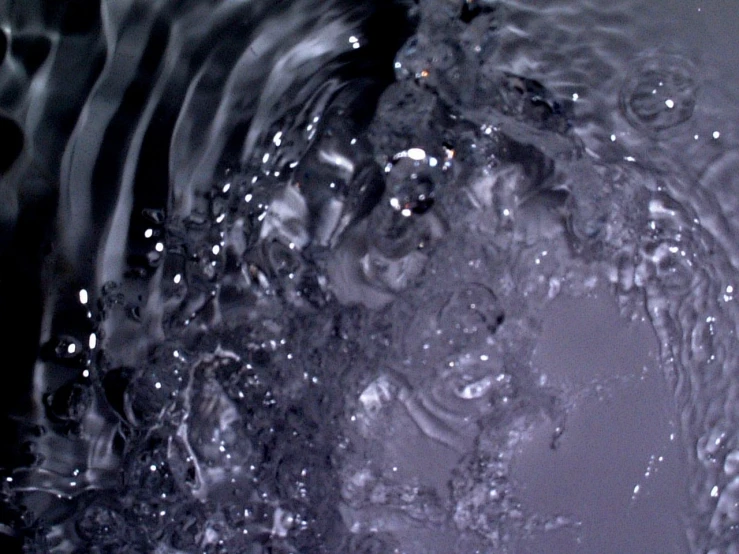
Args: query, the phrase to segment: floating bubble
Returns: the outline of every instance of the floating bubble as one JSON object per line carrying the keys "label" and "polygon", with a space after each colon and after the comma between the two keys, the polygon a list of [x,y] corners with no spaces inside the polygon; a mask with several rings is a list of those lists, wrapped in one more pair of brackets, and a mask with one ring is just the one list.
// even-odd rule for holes
{"label": "floating bubble", "polygon": [[58,388],[54,393],[47,396],[46,401],[47,412],[49,416],[56,420],[71,421],[79,422],[91,405],[93,400],[93,394],[90,386],[75,382],[71,382]]}
{"label": "floating bubble", "polygon": [[422,148],[411,148],[394,156],[393,163],[389,168],[387,180],[388,192],[391,196],[390,201],[392,207],[397,210],[406,210],[411,213],[422,214],[429,210],[434,204],[434,191],[439,185],[443,177],[441,167],[438,159],[428,154]]}
{"label": "floating bubble", "polygon": [[623,114],[633,127],[652,131],[661,131],[675,126],[688,120],[692,115],[697,101],[698,85],[694,78],[695,70],[691,63],[682,57],[670,55],[653,55],[639,62],[626,79],[620,93],[620,104]]}

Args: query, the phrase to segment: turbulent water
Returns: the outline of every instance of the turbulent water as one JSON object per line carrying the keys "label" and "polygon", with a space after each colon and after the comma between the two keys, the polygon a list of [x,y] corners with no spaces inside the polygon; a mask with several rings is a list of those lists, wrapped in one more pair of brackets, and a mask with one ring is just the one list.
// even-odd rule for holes
{"label": "turbulent water", "polygon": [[[542,308],[560,294],[581,295],[607,283],[626,315],[645,310],[660,340],[660,362],[669,383],[690,469],[686,534],[692,552],[739,553],[739,357],[737,150],[738,99],[721,78],[722,60],[685,41],[687,30],[665,21],[670,8],[624,1],[527,2],[483,0],[353,1],[41,0],[5,3],[0,12],[2,307],[6,325],[4,405],[0,537],[11,547],[41,553],[258,553],[511,552],[531,532],[565,527],[578,534],[578,523],[568,514],[544,513],[520,500],[509,470],[513,449],[533,424],[549,419],[566,435],[567,395],[537,379],[530,360],[542,328]],[[402,468],[403,447],[417,442],[453,467],[441,485]]]}

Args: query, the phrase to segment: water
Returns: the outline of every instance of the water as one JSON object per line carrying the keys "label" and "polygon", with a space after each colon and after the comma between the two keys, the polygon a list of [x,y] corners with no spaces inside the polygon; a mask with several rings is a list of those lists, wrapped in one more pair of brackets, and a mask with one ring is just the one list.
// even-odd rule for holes
{"label": "water", "polygon": [[[2,111],[2,308],[10,327],[3,333],[14,379],[4,387],[1,536],[7,551],[66,553],[461,552],[596,551],[627,546],[670,552],[732,553],[739,543],[739,431],[737,358],[737,122],[736,70],[731,56],[737,19],[730,3],[541,2],[424,0],[420,2],[103,2],[7,3],[0,12],[0,107]],[[552,340],[561,303],[594,301],[601,342],[619,340],[636,353],[635,363],[601,354],[572,358],[576,370],[546,360],[552,345],[587,332],[573,323]],[[653,475],[677,475],[679,528],[655,516],[656,532],[630,527],[674,482]],[[645,476],[621,483],[621,467],[600,466],[599,453],[636,427],[634,463]],[[542,480],[535,467],[581,467],[570,506],[558,477]],[[599,492],[608,488],[632,502],[624,513],[599,501]],[[607,471],[602,490],[583,477],[590,471]],[[627,528],[630,542],[605,540]],[[639,327],[643,342],[618,332]]]}

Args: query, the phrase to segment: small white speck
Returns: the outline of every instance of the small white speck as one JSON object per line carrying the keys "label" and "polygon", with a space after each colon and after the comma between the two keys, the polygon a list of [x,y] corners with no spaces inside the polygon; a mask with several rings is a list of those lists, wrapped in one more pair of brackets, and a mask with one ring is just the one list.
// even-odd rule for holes
{"label": "small white speck", "polygon": [[157,470],[157,466],[154,464],[150,465],[150,468],[149,468],[151,472],[155,472]]}
{"label": "small white speck", "polygon": [[225,183],[222,189],[222,191],[224,194],[228,192],[230,189],[231,185],[230,181],[229,183]]}
{"label": "small white speck", "polygon": [[484,354],[480,356],[480,360],[483,361],[487,361],[489,360],[489,356],[485,354]]}
{"label": "small white speck", "polygon": [[573,93],[572,98],[573,101],[577,101],[579,98],[579,97],[578,93]]}
{"label": "small white speck", "polygon": [[611,134],[610,136],[610,140],[613,142],[617,141],[616,140],[616,136],[615,134]]}
{"label": "small white speck", "polygon": [[175,284],[179,284],[181,282],[182,278],[181,273],[180,275],[179,273],[174,276],[173,280]]}
{"label": "small white speck", "polygon": [[81,289],[79,292],[79,300],[81,304],[86,305],[88,302],[88,293],[85,289]]}
{"label": "small white speck", "polygon": [[734,290],[734,289],[732,285],[728,285],[726,288],[726,293],[728,294],[732,294]]}
{"label": "small white speck", "polygon": [[665,102],[666,107],[669,109],[673,109],[675,104],[674,105],[674,101],[671,99],[666,99]]}
{"label": "small white speck", "polygon": [[215,255],[218,255],[220,251],[220,246],[216,244],[217,245],[213,245],[212,249],[212,253]]}
{"label": "small white speck", "polygon": [[715,131],[712,133],[712,137],[715,139],[718,139],[720,137],[720,133],[719,131]]}
{"label": "small white speck", "polygon": [[357,42],[358,42],[358,40],[356,36],[350,36],[349,38],[349,42],[353,44]]}
{"label": "small white speck", "polygon": [[155,249],[157,252],[161,252],[164,250],[164,246],[163,243],[159,242],[155,244]]}
{"label": "small white speck", "polygon": [[161,389],[161,385],[162,386],[160,382],[156,382],[154,386],[155,386],[156,389]]}
{"label": "small white speck", "polygon": [[270,157],[269,153],[265,153],[263,156],[262,161],[262,163],[267,163]]}
{"label": "small white speck", "polygon": [[95,333],[91,333],[88,340],[88,345],[91,350],[96,348],[97,342],[97,338]]}
{"label": "small white speck", "polygon": [[401,215],[405,217],[410,217],[412,213],[410,209],[404,208],[405,209],[401,210]]}
{"label": "small white speck", "polygon": [[69,354],[74,354],[76,351],[76,346],[74,343],[70,343],[67,348],[68,355]]}
{"label": "small white speck", "polygon": [[638,494],[638,493],[640,489],[640,485],[637,484],[634,488],[633,490],[633,494]]}
{"label": "small white speck", "polygon": [[145,230],[144,234],[145,238],[151,238],[153,235],[153,230],[150,228],[149,228]]}
{"label": "small white speck", "polygon": [[711,489],[710,496],[714,498],[718,497],[719,490],[717,485],[716,487],[716,485]]}
{"label": "small white speck", "polygon": [[253,196],[251,193],[245,195],[245,200],[246,202],[250,202],[252,200]]}
{"label": "small white speck", "polygon": [[85,369],[84,371],[83,369],[82,375],[84,378],[88,378],[90,373],[89,374],[89,370]]}

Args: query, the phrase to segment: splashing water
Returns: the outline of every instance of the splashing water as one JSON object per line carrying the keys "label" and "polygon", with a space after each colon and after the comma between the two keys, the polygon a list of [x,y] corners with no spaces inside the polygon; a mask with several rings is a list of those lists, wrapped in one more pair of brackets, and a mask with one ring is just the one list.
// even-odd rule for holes
{"label": "splashing water", "polygon": [[[511,475],[516,453],[543,421],[554,423],[551,446],[568,433],[569,393],[540,379],[532,360],[544,325],[544,308],[561,295],[580,297],[606,285],[625,314],[645,313],[659,339],[659,356],[688,463],[690,504],[686,539],[694,552],[736,552],[739,541],[739,383],[736,336],[739,323],[735,131],[737,99],[721,88],[710,64],[665,24],[657,2],[646,17],[634,2],[499,2],[490,0],[210,2],[115,2],[7,3],[0,12],[0,128],[2,132],[2,308],[13,319],[6,351],[17,352],[19,383],[6,389],[8,452],[3,452],[0,536],[28,552],[264,553],[269,552],[514,552],[529,535],[563,528],[579,534],[578,518],[528,505]],[[670,31],[675,42],[657,49],[653,39]]]}

